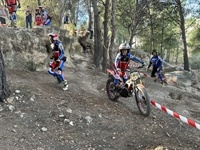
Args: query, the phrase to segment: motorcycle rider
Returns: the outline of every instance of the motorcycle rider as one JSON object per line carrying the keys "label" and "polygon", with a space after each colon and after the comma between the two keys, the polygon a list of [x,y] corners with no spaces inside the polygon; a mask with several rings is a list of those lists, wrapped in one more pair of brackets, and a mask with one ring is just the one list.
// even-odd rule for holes
{"label": "motorcycle rider", "polygon": [[153,68],[151,73],[151,77],[156,77],[155,73],[157,72],[159,78],[161,82],[162,85],[164,81],[165,82],[163,79],[162,74],[162,67],[164,62],[162,58],[161,57],[157,55],[157,51],[154,49],[152,52],[152,56],[153,54],[152,58],[151,58],[148,66],[147,69],[149,69],[152,64]]}
{"label": "motorcycle rider", "polygon": [[[68,84],[66,79],[65,81],[64,75],[63,77],[62,73],[66,59],[66,56],[64,54],[64,49],[62,44],[58,39],[58,35],[53,33],[50,33],[48,34],[51,44],[52,42],[51,46],[53,55],[49,58],[51,59],[55,59],[54,60],[50,65],[48,71],[48,73],[55,77],[57,77],[58,81],[63,82],[64,84],[63,90],[68,90]],[[57,73],[53,70],[56,68],[58,67],[58,71]]]}
{"label": "motorcycle rider", "polygon": [[[138,58],[129,53],[130,49],[130,48],[129,44],[125,43],[121,43],[123,44],[120,44],[119,48],[119,52],[116,57],[115,60],[115,68],[116,66],[117,70],[121,70],[123,79],[124,80],[124,84],[128,79],[128,77],[126,73],[126,68],[127,70],[130,60],[131,60],[135,62],[140,63],[144,66],[144,62],[142,61]],[[119,79],[115,79],[114,81],[114,85],[117,86],[119,85]]]}

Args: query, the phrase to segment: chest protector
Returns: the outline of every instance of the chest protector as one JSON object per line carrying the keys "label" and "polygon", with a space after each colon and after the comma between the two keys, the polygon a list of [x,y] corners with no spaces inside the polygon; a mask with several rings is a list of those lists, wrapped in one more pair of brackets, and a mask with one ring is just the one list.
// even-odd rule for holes
{"label": "chest protector", "polygon": [[58,59],[60,55],[61,52],[60,51],[58,47],[59,46],[55,44],[54,50],[53,51],[53,55],[55,59]]}
{"label": "chest protector", "polygon": [[118,63],[118,69],[119,67],[122,71],[127,69],[128,67],[128,66],[130,59],[125,55],[126,56],[123,55]]}

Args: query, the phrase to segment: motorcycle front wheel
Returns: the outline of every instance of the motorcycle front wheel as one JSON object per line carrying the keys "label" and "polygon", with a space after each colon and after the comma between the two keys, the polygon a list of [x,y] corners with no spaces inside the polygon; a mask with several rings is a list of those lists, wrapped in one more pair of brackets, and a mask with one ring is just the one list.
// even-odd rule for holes
{"label": "motorcycle front wheel", "polygon": [[151,110],[150,106],[150,102],[149,97],[145,88],[143,88],[137,87],[135,90],[135,97],[137,106],[139,110],[142,115],[147,116],[149,115]]}
{"label": "motorcycle front wheel", "polygon": [[117,101],[119,97],[118,95],[118,91],[117,93],[114,83],[114,80],[112,79],[108,79],[106,85],[106,89],[108,97],[111,101]]}

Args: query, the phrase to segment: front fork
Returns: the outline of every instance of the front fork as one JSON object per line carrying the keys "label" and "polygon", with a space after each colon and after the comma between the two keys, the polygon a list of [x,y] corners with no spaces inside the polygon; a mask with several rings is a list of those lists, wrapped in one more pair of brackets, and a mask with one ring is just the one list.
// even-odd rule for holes
{"label": "front fork", "polygon": [[146,87],[142,84],[136,84],[138,85],[134,86],[133,91],[134,89],[133,95],[135,95],[135,98],[138,104],[140,101],[141,97],[138,96],[141,96],[137,94],[139,93],[137,93],[139,89],[142,89]]}

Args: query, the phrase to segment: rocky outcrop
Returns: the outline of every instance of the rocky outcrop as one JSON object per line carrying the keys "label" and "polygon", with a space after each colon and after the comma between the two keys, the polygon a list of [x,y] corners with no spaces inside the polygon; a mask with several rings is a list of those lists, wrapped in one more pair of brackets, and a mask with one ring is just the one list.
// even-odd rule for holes
{"label": "rocky outcrop", "polygon": [[68,60],[70,60],[70,56],[69,53],[70,49],[72,46],[71,42],[74,41],[69,38],[67,30],[63,30],[55,27],[48,28],[44,27],[46,28],[35,28],[31,30],[24,29],[2,28],[1,27],[0,38],[0,50],[2,51],[4,58],[6,67],[10,68],[23,69],[27,69],[33,71],[38,71],[46,69],[49,64],[49,54],[51,50],[50,47],[50,43],[48,37],[48,33],[52,32],[57,33],[60,35],[59,37],[63,44]]}

